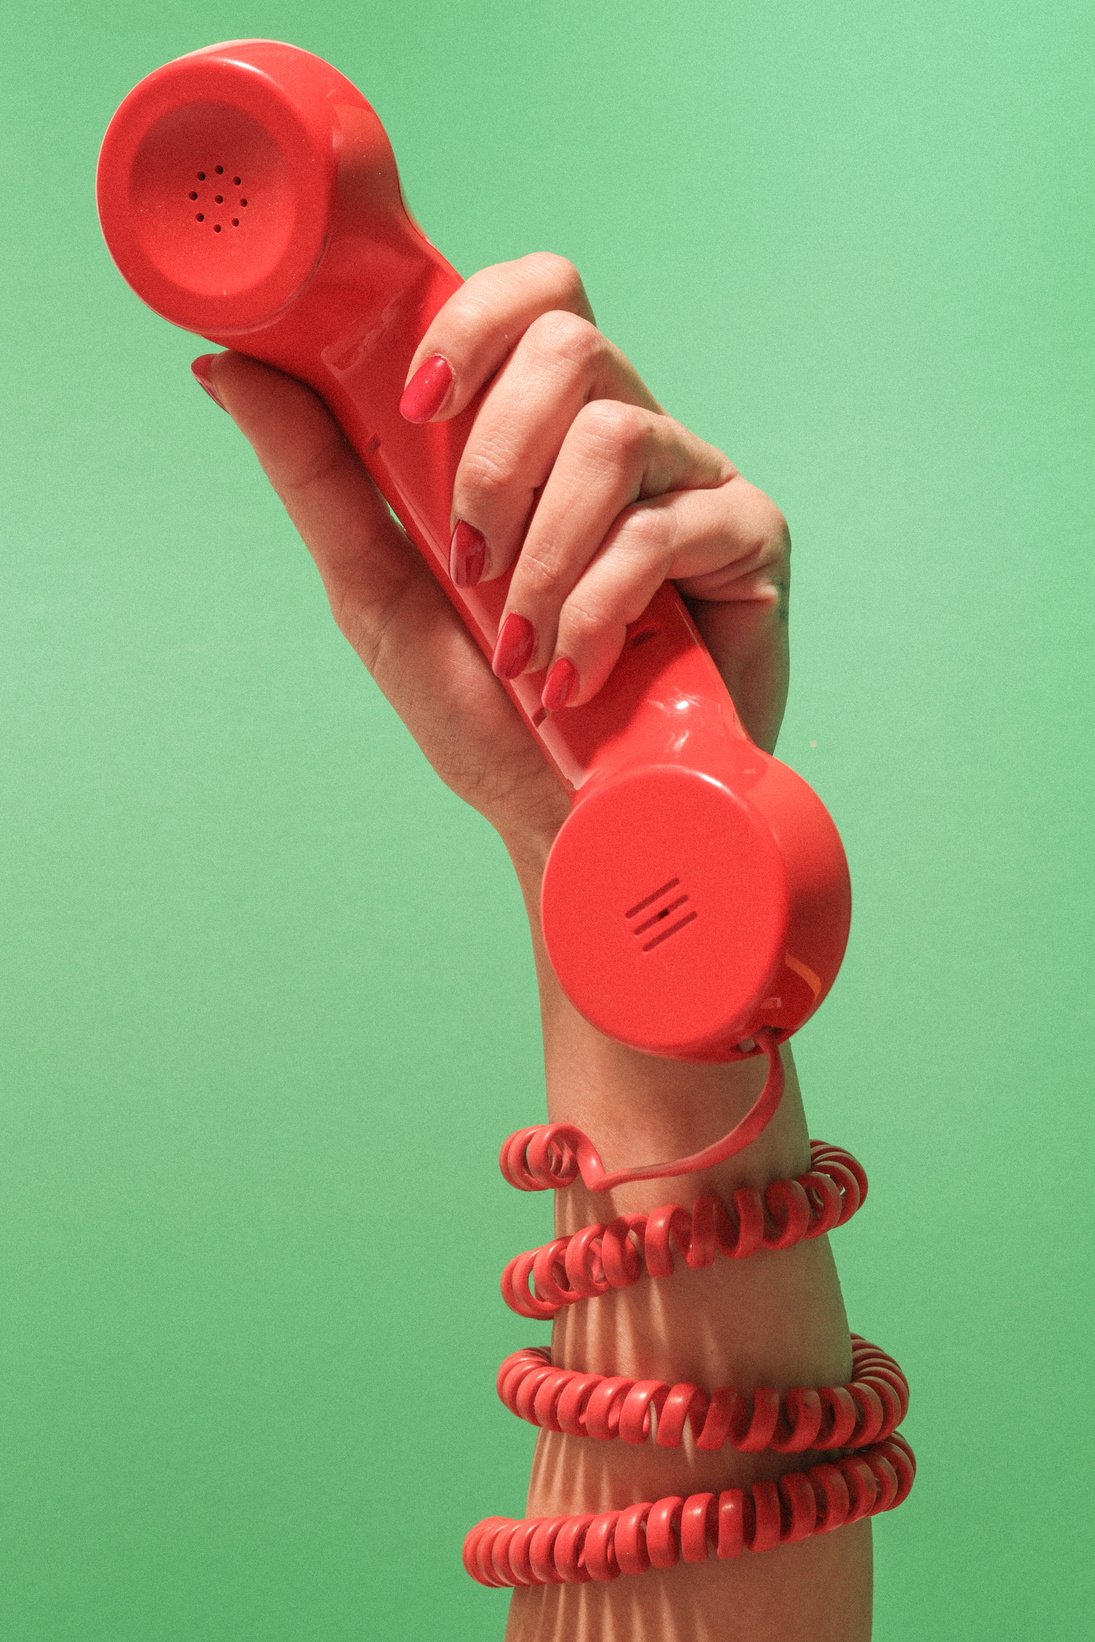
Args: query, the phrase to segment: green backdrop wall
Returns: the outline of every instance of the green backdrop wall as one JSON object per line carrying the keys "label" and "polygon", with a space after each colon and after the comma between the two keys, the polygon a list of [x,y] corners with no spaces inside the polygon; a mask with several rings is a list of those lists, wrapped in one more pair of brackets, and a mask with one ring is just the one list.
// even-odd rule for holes
{"label": "green backdrop wall", "polygon": [[842,827],[857,897],[851,948],[833,995],[797,1042],[812,1132],[855,1150],[872,1178],[868,1210],[835,1239],[852,1324],[893,1351],[909,1372],[919,1477],[908,1504],[876,1527],[879,1638],[1078,1636],[1092,1607],[1080,1537],[1087,1514],[1090,1194],[1090,400],[1084,400],[1090,194],[1084,7],[1045,0],[809,5],[796,0],[400,3],[146,6],[119,4],[23,9],[3,52],[6,196],[3,260],[2,938],[3,1528],[0,1631],[9,1642],[292,1642],[390,1636],[501,1637],[507,1598],[472,1586],[458,1564],[463,1531],[483,1514],[520,1512],[533,1436],[494,1399],[499,1358],[543,1332],[509,1315],[496,1291],[503,1261],[547,1233],[549,1206],[506,1189],[494,1161],[503,1134],[543,1113],[540,1022],[523,913],[508,861],[489,827],[444,789],[330,621],[315,572],[241,438],[188,376],[197,341],[159,321],[122,284],[99,237],[92,191],[99,141],[120,98],[159,63],[216,40],[264,34],[319,52],[361,86],[388,126],[413,212],[460,272],[542,248],[578,264],[600,321],[669,409],[781,502],[796,541],[793,688],[779,753],[819,790]]}

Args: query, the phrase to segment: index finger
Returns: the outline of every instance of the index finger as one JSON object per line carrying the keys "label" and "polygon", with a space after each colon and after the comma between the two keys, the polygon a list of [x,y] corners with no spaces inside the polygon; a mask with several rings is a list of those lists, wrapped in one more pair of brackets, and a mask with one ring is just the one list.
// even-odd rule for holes
{"label": "index finger", "polygon": [[[596,323],[579,271],[566,258],[551,252],[534,252],[513,261],[496,264],[471,274],[432,319],[412,358],[407,375],[407,387],[424,364],[441,361],[431,372],[433,408],[425,416],[411,414],[408,419],[416,421],[444,420],[461,412],[503,363],[533,321],[548,310],[566,310]],[[417,407],[400,402],[404,416]]]}

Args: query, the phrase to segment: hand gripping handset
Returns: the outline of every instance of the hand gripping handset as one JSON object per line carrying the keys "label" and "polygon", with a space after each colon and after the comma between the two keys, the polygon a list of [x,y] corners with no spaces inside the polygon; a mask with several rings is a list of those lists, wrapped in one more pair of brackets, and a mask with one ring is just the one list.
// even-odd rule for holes
{"label": "hand gripping handset", "polygon": [[[489,660],[493,654],[509,576],[473,589],[456,589],[447,572],[454,475],[478,405],[440,424],[409,425],[397,410],[410,360],[431,319],[463,281],[408,214],[386,132],[365,97],[326,61],[285,43],[245,40],[217,44],[170,62],[141,81],[123,101],[104,136],[97,173],[98,213],[109,249],[124,278],[154,311],[185,330],[291,373],[318,393]],[[603,1033],[656,1056],[717,1063],[755,1052],[757,1033],[776,1043],[794,1032],[826,996],[843,957],[851,909],[847,866],[835,825],[810,786],[748,739],[721,677],[674,587],[667,581],[629,630],[625,649],[606,684],[589,704],[550,715],[541,707],[542,672],[503,685],[573,802],[543,873],[541,912],[546,948],[559,981],[577,1009]]]}

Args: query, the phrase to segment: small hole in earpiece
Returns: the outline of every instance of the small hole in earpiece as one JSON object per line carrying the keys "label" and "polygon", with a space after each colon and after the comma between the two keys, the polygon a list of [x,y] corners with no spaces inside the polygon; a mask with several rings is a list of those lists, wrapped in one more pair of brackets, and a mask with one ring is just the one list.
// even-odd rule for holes
{"label": "small hole in earpiece", "polygon": [[223,196],[219,194],[215,196],[215,202],[218,204],[223,203]]}
{"label": "small hole in earpiece", "polygon": [[204,221],[204,213],[196,213],[196,221],[200,222]]}
{"label": "small hole in earpiece", "polygon": [[233,182],[235,186],[240,186],[242,179],[237,176],[233,178]]}
{"label": "small hole in earpiece", "polygon": [[215,168],[216,174],[223,174],[224,169],[223,165],[218,164]]}
{"label": "small hole in earpiece", "polygon": [[241,198],[240,203],[241,207],[246,207],[248,204],[248,200],[245,198]]}
{"label": "small hole in earpiece", "polygon": [[214,232],[221,233],[222,229],[220,224],[214,224]]}
{"label": "small hole in earpiece", "polygon": [[196,191],[190,191],[189,197],[192,201],[196,201],[198,199],[198,195]]}
{"label": "small hole in earpiece", "polygon": [[203,171],[199,171],[197,174],[198,180],[202,181],[206,180],[206,173]]}
{"label": "small hole in earpiece", "polygon": [[237,227],[239,226],[239,218],[232,218],[232,226]]}

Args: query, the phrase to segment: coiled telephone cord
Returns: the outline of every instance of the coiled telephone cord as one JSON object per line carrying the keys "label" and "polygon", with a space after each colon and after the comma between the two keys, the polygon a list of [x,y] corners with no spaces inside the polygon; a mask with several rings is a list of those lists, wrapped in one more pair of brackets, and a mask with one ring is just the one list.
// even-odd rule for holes
{"label": "coiled telephone cord", "polygon": [[[528,1519],[486,1518],[465,1537],[464,1568],[488,1587],[597,1581],[788,1544],[894,1508],[906,1498],[915,1477],[915,1457],[897,1428],[908,1409],[908,1382],[893,1358],[852,1333],[852,1379],[843,1386],[704,1390],[697,1386],[556,1369],[545,1346],[517,1350],[501,1364],[498,1393],[509,1410],[538,1427],[594,1439],[681,1446],[688,1432],[698,1449],[789,1453],[833,1451],[833,1459],[744,1487],[667,1497],[618,1510]],[[859,1162],[839,1148],[811,1141],[811,1168],[799,1177],[734,1190],[728,1203],[707,1192],[688,1208],[675,1203],[588,1227],[510,1260],[502,1277],[503,1297],[517,1314],[546,1320],[570,1304],[673,1272],[675,1255],[694,1268],[764,1250],[786,1249],[845,1224],[866,1198],[867,1178]],[[769,1062],[769,1076],[752,1110],[721,1142],[687,1158],[609,1175],[587,1136],[570,1125],[546,1125],[519,1131],[504,1144],[500,1159],[504,1177],[521,1190],[561,1189],[580,1177],[591,1190],[607,1190],[634,1179],[682,1175],[708,1167],[751,1144],[774,1113],[784,1084],[775,1034],[761,1032],[756,1040]]]}

